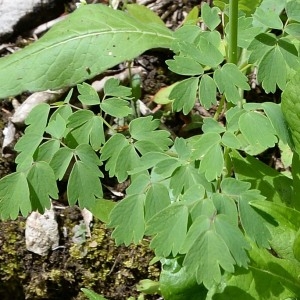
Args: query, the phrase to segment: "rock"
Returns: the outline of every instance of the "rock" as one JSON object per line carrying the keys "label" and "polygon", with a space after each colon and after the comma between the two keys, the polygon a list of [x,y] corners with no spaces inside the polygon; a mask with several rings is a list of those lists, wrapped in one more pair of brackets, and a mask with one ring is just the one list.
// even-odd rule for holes
{"label": "rock", "polygon": [[45,210],[45,213],[43,215],[37,212],[32,212],[26,221],[25,236],[26,246],[27,250],[42,256],[47,255],[50,249],[54,249],[58,247],[59,243],[59,238],[58,225],[55,219],[55,214],[52,208],[49,210]]}
{"label": "rock", "polygon": [[64,6],[65,1],[61,0],[13,0],[15,1],[7,0],[2,0],[0,6],[0,18],[1,22],[0,29],[0,43],[6,40],[11,37],[27,31],[34,28],[39,25],[51,20],[57,17],[63,13],[65,9]]}

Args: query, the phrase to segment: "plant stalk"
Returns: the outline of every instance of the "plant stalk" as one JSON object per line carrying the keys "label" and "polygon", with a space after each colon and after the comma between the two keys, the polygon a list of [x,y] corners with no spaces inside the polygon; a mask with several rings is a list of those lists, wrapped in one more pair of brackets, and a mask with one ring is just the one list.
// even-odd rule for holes
{"label": "plant stalk", "polygon": [[238,0],[230,0],[229,3],[229,29],[230,35],[229,35],[228,56],[228,62],[230,63],[237,64],[238,58],[237,36],[238,32]]}

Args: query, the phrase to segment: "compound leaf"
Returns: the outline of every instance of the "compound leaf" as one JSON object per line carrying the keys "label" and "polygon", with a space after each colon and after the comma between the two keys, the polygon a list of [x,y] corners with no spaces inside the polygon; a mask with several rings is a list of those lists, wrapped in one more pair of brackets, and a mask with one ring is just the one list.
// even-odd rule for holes
{"label": "compound leaf", "polygon": [[243,157],[237,152],[233,151],[231,154],[232,161],[234,166],[235,174],[237,179],[249,182],[252,189],[259,189],[263,196],[264,196],[270,201],[277,203],[284,203],[289,206],[292,204],[292,187],[293,183],[291,179],[285,176],[274,169],[263,163],[255,158],[251,156]]}
{"label": "compound leaf", "polygon": [[201,104],[207,109],[209,109],[210,108],[212,104],[216,104],[217,103],[216,96],[216,86],[215,82],[209,75],[205,74],[204,74],[201,79],[200,81],[199,90],[199,96]]}
{"label": "compound leaf", "polygon": [[195,77],[191,77],[180,82],[173,88],[169,96],[170,101],[171,100],[175,100],[173,102],[173,107],[174,111],[179,111],[183,110],[183,114],[188,114],[192,109],[194,106],[196,99],[196,94],[197,94],[199,78]]}
{"label": "compound leaf", "polygon": [[44,161],[48,163],[51,161],[55,153],[59,150],[60,144],[61,143],[57,140],[52,140],[52,139],[48,141],[39,146],[37,150],[34,155],[34,160],[37,161]]}
{"label": "compound leaf", "polygon": [[230,251],[238,266],[242,266],[247,268],[249,260],[246,250],[250,250],[251,247],[238,227],[233,225],[229,217],[224,215],[217,215],[215,220],[214,225],[216,231],[222,238],[225,242]]}
{"label": "compound leaf", "polygon": [[75,141],[79,144],[86,144],[90,143],[94,150],[98,150],[105,141],[103,125],[103,121],[101,117],[94,115],[94,113],[88,110],[79,110],[72,114],[68,119],[67,127],[71,129],[70,134]]}
{"label": "compound leaf", "polygon": [[201,17],[202,17],[204,22],[211,31],[215,29],[220,23],[221,21],[219,15],[220,10],[216,7],[211,8],[206,2],[204,2],[201,7]]}
{"label": "compound leaf", "polygon": [[58,180],[62,180],[65,174],[73,156],[73,152],[72,149],[65,147],[61,148],[54,154],[54,155],[50,163],[50,165],[52,168],[55,174],[55,176]]}
{"label": "compound leaf", "polygon": [[168,206],[171,202],[169,194],[169,191],[165,185],[161,183],[157,182],[153,182],[149,188],[146,194],[145,205],[145,220],[147,221],[153,217],[156,213],[158,213]]}
{"label": "compound leaf", "polygon": [[0,212],[1,212],[0,216],[1,220],[10,218],[15,220],[18,216],[20,211],[23,216],[27,216],[32,209],[32,207],[29,198],[29,189],[26,177],[26,173],[20,172],[16,172],[4,177],[0,180]]}
{"label": "compound leaf", "polygon": [[287,15],[290,20],[292,20],[300,22],[300,5],[299,1],[295,0],[293,0],[288,2],[287,1],[286,7],[285,7]]}
{"label": "compound leaf", "polygon": [[186,255],[183,264],[186,268],[188,273],[195,274],[198,284],[203,283],[206,288],[209,289],[213,287],[216,284],[220,283],[222,275],[221,268],[228,272],[233,273],[235,261],[232,256],[226,244],[220,235],[213,230],[207,230],[198,237]]}
{"label": "compound leaf", "polygon": [[187,206],[180,204],[174,204],[170,205],[161,211],[148,221],[146,225],[146,230],[145,234],[154,236],[151,241],[150,246],[155,252],[158,257],[167,257],[171,254],[175,257],[182,247],[187,232],[188,214],[188,210]]}
{"label": "compound leaf", "polygon": [[95,89],[90,85],[84,82],[84,83],[76,85],[79,92],[78,98],[82,104],[87,105],[95,105],[100,104],[100,99]]}
{"label": "compound leaf", "polygon": [[115,174],[119,182],[122,182],[126,180],[129,174],[129,172],[136,168],[141,166],[140,163],[140,158],[133,145],[131,144],[127,144],[129,145],[124,146],[119,153],[119,155],[117,158],[116,165]]}
{"label": "compound leaf", "polygon": [[136,244],[141,240],[144,234],[145,229],[144,218],[144,210],[145,194],[134,194],[126,197],[115,206],[112,211],[110,215],[110,222],[107,226],[110,228],[115,228],[111,236],[115,239],[116,244],[119,245],[123,242],[127,247],[132,241]]}
{"label": "compound leaf", "polygon": [[270,148],[274,146],[277,141],[276,133],[271,123],[267,117],[261,114],[256,112],[251,111],[245,113],[240,116],[239,121],[239,127],[242,134],[252,147],[251,149],[252,153],[256,153],[257,154],[270,147]]}
{"label": "compound leaf", "polygon": [[33,108],[26,119],[24,124],[28,125],[25,130],[25,134],[19,139],[15,146],[15,150],[19,153],[15,161],[16,163],[20,165],[26,161],[32,162],[32,158],[34,153],[41,142],[42,141],[44,132],[47,124],[49,111],[50,111],[50,107],[47,103],[42,103]]}
{"label": "compound leaf", "polygon": [[145,117],[137,118],[131,121],[129,125],[129,131],[132,138],[142,143],[148,142],[155,145],[158,151],[161,150],[167,150],[169,145],[172,143],[172,140],[169,138],[170,134],[167,130],[155,130],[160,126],[160,121],[156,119],[156,120],[151,116]]}
{"label": "compound leaf", "polygon": [[105,96],[120,97],[126,97],[131,95],[131,88],[130,88],[120,85],[120,81],[118,79],[114,78],[110,78],[105,82],[104,87],[104,92]]}
{"label": "compound leaf", "polygon": [[116,98],[111,98],[104,100],[100,105],[101,109],[105,112],[110,115],[118,118],[122,118],[128,116],[132,111],[130,107],[129,108],[129,103],[127,100]]}
{"label": "compound leaf", "polygon": [[272,8],[267,9],[262,7],[258,7],[255,12],[253,16],[254,21],[258,22],[258,23],[270,28],[278,29],[282,29],[283,28],[283,24],[280,18],[278,13],[273,10],[272,9]]}
{"label": "compound leaf", "polygon": [[53,138],[60,139],[63,137],[66,130],[66,120],[59,114],[57,114],[55,118],[56,119],[52,118],[49,122],[48,125],[45,130],[46,132],[50,134]]}
{"label": "compound leaf", "polygon": [[99,172],[97,172],[88,165],[81,161],[76,161],[73,166],[70,175],[68,182],[67,190],[68,200],[70,205],[74,205],[78,200],[78,203],[81,208],[88,207],[94,204],[96,197],[100,199],[103,195],[101,184],[99,177]]}
{"label": "compound leaf", "polygon": [[52,27],[41,39],[18,52],[0,59],[0,79],[1,85],[0,98],[18,94],[26,90],[33,91],[55,89],[76,84],[90,78],[126,60],[131,60],[148,49],[169,47],[173,40],[173,33],[163,25],[151,23],[143,23],[127,14],[103,5],[84,5],[78,9],[65,20]]}
{"label": "compound leaf", "polygon": [[192,58],[183,56],[174,56],[173,60],[167,60],[166,63],[171,71],[178,74],[188,76],[201,75],[204,71],[203,67],[196,61]]}
{"label": "compound leaf", "polygon": [[244,90],[249,90],[250,88],[247,82],[247,77],[239,70],[237,66],[231,63],[226,63],[225,65],[218,69],[214,73],[214,79],[218,88],[220,92],[225,94],[227,100],[235,104],[240,100],[240,96],[238,91],[238,87]]}
{"label": "compound leaf", "polygon": [[300,112],[299,99],[298,94],[299,96],[300,89],[298,84],[300,76],[300,72],[296,72],[296,73],[289,83],[287,85],[282,95],[282,99],[281,106],[282,110],[289,127],[290,132],[291,132],[294,145],[295,149],[298,154],[300,153]]}
{"label": "compound leaf", "polygon": [[113,135],[104,145],[101,150],[101,160],[103,161],[107,160],[105,167],[106,170],[109,171],[109,175],[110,177],[115,176],[118,168],[117,161],[122,150],[124,148],[129,145],[129,143],[125,136],[121,134],[117,133],[117,134]]}
{"label": "compound leaf", "polygon": [[276,84],[282,91],[286,85],[287,75],[286,64],[284,58],[282,54],[276,46],[268,52],[267,52],[260,62],[257,77],[258,81],[261,82],[263,87],[267,93],[271,92],[274,93],[276,89]]}
{"label": "compound leaf", "polygon": [[49,209],[51,204],[50,197],[54,199],[58,199],[58,190],[54,173],[52,169],[48,163],[42,161],[40,162],[35,162],[32,166],[27,175],[27,180],[30,193],[30,197],[31,207],[32,210],[37,210],[42,213],[44,212],[45,208]]}
{"label": "compound leaf", "polygon": [[261,200],[262,197],[257,190],[249,190],[249,191],[242,193],[238,201],[238,206],[241,222],[242,225],[246,233],[252,240],[256,242],[259,247],[269,248],[269,240],[271,240],[271,236],[270,232],[267,228],[265,223],[261,216],[251,207],[249,202],[255,200]]}

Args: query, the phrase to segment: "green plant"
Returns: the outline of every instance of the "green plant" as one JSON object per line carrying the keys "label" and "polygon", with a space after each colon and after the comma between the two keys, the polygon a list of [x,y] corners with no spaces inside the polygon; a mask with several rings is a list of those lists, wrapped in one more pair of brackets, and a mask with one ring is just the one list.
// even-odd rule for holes
{"label": "green plant", "polygon": [[[213,8],[204,2],[201,8],[201,18],[209,30],[203,31],[195,24],[198,19],[194,11],[187,19],[186,24],[173,33],[164,27],[160,19],[144,8],[134,5],[127,5],[127,12],[116,11],[101,5],[82,6],[65,21],[59,24],[37,42],[21,51],[0,60],[1,98],[28,90],[34,91],[73,85],[123,61],[131,59],[149,48],[164,47],[174,51],[174,59],[166,61],[170,70],[187,78],[172,86],[164,96],[164,103],[170,102],[175,112],[191,113],[198,95],[202,106],[208,109],[213,105],[218,105],[213,117],[202,118],[198,135],[185,139],[181,138],[171,139],[168,131],[159,129],[160,121],[150,116],[132,119],[130,105],[132,99],[130,89],[122,86],[115,80],[106,81],[103,99],[87,84],[77,84],[81,104],[93,106],[101,112],[96,114],[89,110],[74,107],[69,103],[70,93],[65,101],[54,105],[43,104],[36,107],[27,118],[25,135],[16,143],[18,171],[0,180],[0,218],[16,218],[20,210],[23,216],[36,209],[41,211],[50,206],[49,196],[54,199],[58,198],[57,180],[62,180],[71,164],[67,190],[69,203],[89,208],[95,215],[107,217],[107,201],[103,200],[100,178],[104,176],[98,168],[103,164],[111,177],[116,177],[120,183],[130,177],[131,183],[126,192],[126,197],[116,205],[110,204],[111,211],[108,226],[114,228],[113,235],[117,244],[138,243],[144,235],[151,236],[151,246],[162,263],[160,293],[167,299],[239,299],[289,299],[300,295],[299,231],[300,224],[299,199],[299,154],[300,148],[298,103],[299,63],[299,37],[300,19],[296,12],[300,9],[299,1],[241,1],[216,1]],[[279,140],[294,150],[291,178],[277,171],[254,157],[277,145]],[[250,89],[246,74],[257,67],[257,78],[267,93],[283,90],[282,105],[270,102],[246,103],[243,94]],[[118,133],[106,121],[104,114],[119,118],[127,118],[129,123],[128,132]],[[221,24],[220,11],[226,12],[223,19],[224,37],[216,28]],[[114,133],[110,136],[105,135],[107,126]],[[141,20],[141,9],[146,16]]]}

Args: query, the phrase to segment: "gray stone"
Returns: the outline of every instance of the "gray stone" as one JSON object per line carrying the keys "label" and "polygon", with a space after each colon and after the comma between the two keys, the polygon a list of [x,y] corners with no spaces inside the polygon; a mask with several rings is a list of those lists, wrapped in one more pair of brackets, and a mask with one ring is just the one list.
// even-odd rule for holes
{"label": "gray stone", "polygon": [[27,31],[32,29],[39,25],[51,20],[61,15],[64,11],[64,3],[67,1],[59,0],[0,0],[0,43],[5,41],[12,36],[16,36]]}

